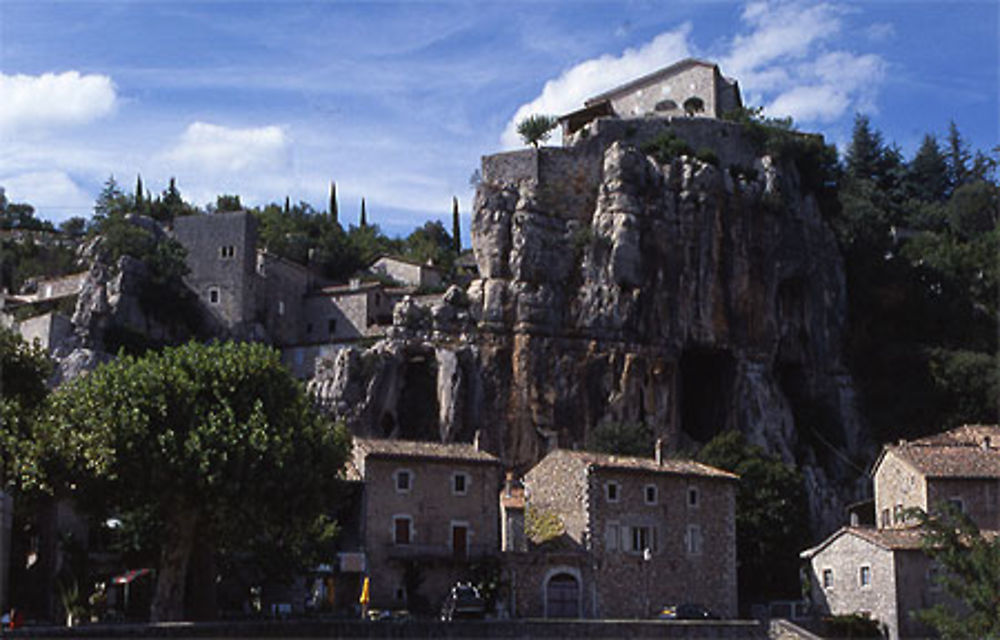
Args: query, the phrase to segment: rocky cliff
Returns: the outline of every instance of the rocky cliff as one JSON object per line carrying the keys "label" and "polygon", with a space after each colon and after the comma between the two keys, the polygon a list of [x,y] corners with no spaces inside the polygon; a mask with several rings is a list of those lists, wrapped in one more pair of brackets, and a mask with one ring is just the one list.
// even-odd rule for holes
{"label": "rocky cliff", "polygon": [[[397,310],[392,336],[368,349],[346,349],[324,364],[311,384],[334,414],[346,419],[355,432],[369,435],[467,440],[475,433],[510,466],[524,470],[553,446],[582,447],[594,429],[605,423],[644,423],[676,449],[688,450],[726,429],[740,429],[752,441],[800,465],[807,478],[814,525],[825,532],[843,520],[843,502],[859,493],[857,460],[869,447],[857,413],[852,381],[840,359],[846,304],[842,261],[832,234],[793,163],[766,156],[739,125],[704,119],[599,120],[573,146],[502,154],[485,158],[473,214],[472,240],[480,275],[464,292],[453,290],[431,310],[405,301]],[[666,132],[696,148],[714,151],[659,159],[640,150]]]}

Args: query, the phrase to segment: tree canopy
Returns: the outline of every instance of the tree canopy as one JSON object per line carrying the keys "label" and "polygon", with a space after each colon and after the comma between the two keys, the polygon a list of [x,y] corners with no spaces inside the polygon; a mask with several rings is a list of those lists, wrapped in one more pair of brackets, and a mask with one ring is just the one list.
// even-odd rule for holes
{"label": "tree canopy", "polygon": [[933,515],[917,510],[916,516],[924,527],[922,545],[925,552],[937,565],[936,579],[952,597],[961,603],[961,608],[941,603],[917,613],[919,620],[935,628],[945,639],[984,638],[1000,638],[1000,538],[985,536],[967,515],[948,505],[941,505]]}
{"label": "tree canopy", "polygon": [[547,140],[550,135],[551,130],[557,125],[557,120],[554,116],[534,114],[521,120],[517,125],[517,132],[525,143],[537,148],[541,142]]}
{"label": "tree canopy", "polygon": [[741,432],[729,431],[718,435],[702,448],[696,458],[702,462],[738,474],[741,478],[736,500],[737,556],[738,570],[737,580],[740,603],[748,604],[779,598],[793,598],[799,595],[798,569],[799,565],[798,551],[808,545],[809,537],[807,499],[802,475],[794,468],[757,446],[748,444]]}
{"label": "tree canopy", "polygon": [[38,425],[37,439],[46,443],[46,465],[59,471],[46,478],[50,488],[71,487],[108,513],[146,510],[162,526],[156,594],[150,615],[153,620],[181,619],[189,560],[196,544],[232,551],[269,543],[271,549],[308,551],[310,542],[327,540],[334,533],[326,516],[337,487],[337,475],[349,453],[349,437],[343,427],[330,424],[314,408],[301,386],[281,364],[279,352],[260,344],[215,343],[209,345],[191,344],[134,357],[125,355],[66,385],[53,395],[45,419]]}

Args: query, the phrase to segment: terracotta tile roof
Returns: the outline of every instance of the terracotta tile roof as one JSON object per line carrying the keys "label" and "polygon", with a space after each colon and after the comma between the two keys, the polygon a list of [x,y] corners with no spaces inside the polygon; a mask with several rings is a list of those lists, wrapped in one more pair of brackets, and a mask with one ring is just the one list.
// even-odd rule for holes
{"label": "terracotta tile roof", "polygon": [[579,461],[591,467],[616,470],[648,472],[675,475],[685,475],[711,477],[738,480],[738,475],[694,461],[678,459],[664,459],[661,465],[651,458],[621,456],[599,453],[560,449],[548,454],[566,456]]}
{"label": "terracotta tile roof", "polygon": [[445,443],[425,441],[414,441],[382,439],[354,438],[355,458],[379,457],[377,458],[456,460],[493,464],[499,464],[499,459],[491,454],[476,448],[471,444],[463,443]]}
{"label": "terracotta tile roof", "polygon": [[952,430],[912,441],[901,441],[897,444],[885,446],[883,455],[892,453],[907,461],[925,476],[935,478],[1000,478],[1000,425],[966,425]]}

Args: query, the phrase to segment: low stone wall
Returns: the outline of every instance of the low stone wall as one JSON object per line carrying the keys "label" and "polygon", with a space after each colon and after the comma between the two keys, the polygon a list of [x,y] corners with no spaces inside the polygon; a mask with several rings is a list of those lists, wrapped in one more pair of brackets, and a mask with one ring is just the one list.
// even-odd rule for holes
{"label": "low stone wall", "polygon": [[176,623],[153,625],[87,625],[73,628],[55,627],[25,628],[4,634],[5,638],[251,638],[271,637],[292,638],[612,638],[767,638],[767,630],[756,621],[580,621],[533,620],[441,622],[420,620],[401,622],[365,622],[353,620],[304,620],[230,623]]}

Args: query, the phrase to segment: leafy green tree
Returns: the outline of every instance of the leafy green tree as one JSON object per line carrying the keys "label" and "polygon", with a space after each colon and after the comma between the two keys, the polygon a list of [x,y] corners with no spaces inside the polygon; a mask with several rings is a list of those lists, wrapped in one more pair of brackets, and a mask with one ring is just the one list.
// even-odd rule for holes
{"label": "leafy green tree", "polygon": [[62,232],[69,236],[78,237],[85,235],[89,224],[86,218],[78,216],[69,218],[60,223],[59,228]]}
{"label": "leafy green tree", "polygon": [[696,457],[699,461],[737,474],[741,477],[736,502],[737,554],[739,600],[746,604],[780,598],[796,597],[800,594],[798,551],[808,545],[810,537],[806,494],[803,477],[799,471],[757,446],[748,444],[740,432],[730,431],[718,435],[703,447]]}
{"label": "leafy green tree", "polygon": [[449,235],[440,221],[429,221],[412,232],[404,241],[404,256],[422,264],[430,263],[446,272],[450,271],[455,258],[453,238]]}
{"label": "leafy green tree", "polygon": [[517,126],[517,132],[521,137],[524,143],[532,146],[538,149],[539,143],[543,142],[549,138],[551,130],[557,125],[557,120],[554,116],[535,114],[522,119]]}
{"label": "leafy green tree", "polygon": [[6,487],[13,482],[22,468],[13,460],[18,451],[31,442],[31,421],[48,393],[46,381],[52,371],[53,366],[45,351],[38,343],[27,344],[19,334],[11,329],[0,326],[0,426],[0,487]]}
{"label": "leafy green tree", "polygon": [[649,457],[654,453],[654,435],[650,426],[643,423],[631,422],[620,423],[616,422],[608,422],[595,426],[587,436],[587,448],[592,451],[628,456]]}
{"label": "leafy green tree", "polygon": [[350,450],[349,436],[343,427],[332,425],[318,413],[299,384],[282,365],[279,352],[260,344],[232,343],[203,345],[193,343],[136,358],[124,355],[56,391],[43,426],[47,442],[53,443],[68,480],[80,488],[80,494],[103,501],[103,509],[132,512],[148,508],[162,525],[156,591],[150,614],[154,622],[183,619],[188,569],[196,543],[229,552],[265,548],[272,552],[296,550],[299,563],[315,560],[313,542],[328,541],[336,530],[327,515],[337,490],[337,474]]}
{"label": "leafy green tree", "polygon": [[124,194],[112,174],[106,181],[95,203],[94,210],[94,221],[99,222],[105,218],[112,215],[117,214],[123,215],[132,210],[134,204],[130,198]]}
{"label": "leafy green tree", "polygon": [[239,195],[224,194],[216,197],[215,210],[218,212],[225,212],[242,211],[243,207]]}
{"label": "leafy green tree", "polygon": [[940,505],[935,513],[929,515],[918,509],[913,512],[923,527],[922,545],[925,553],[941,568],[937,578],[946,591],[963,605],[960,609],[943,603],[917,612],[918,619],[934,628],[946,639],[983,638],[1000,638],[1000,538],[985,536],[968,516],[948,505]]}

